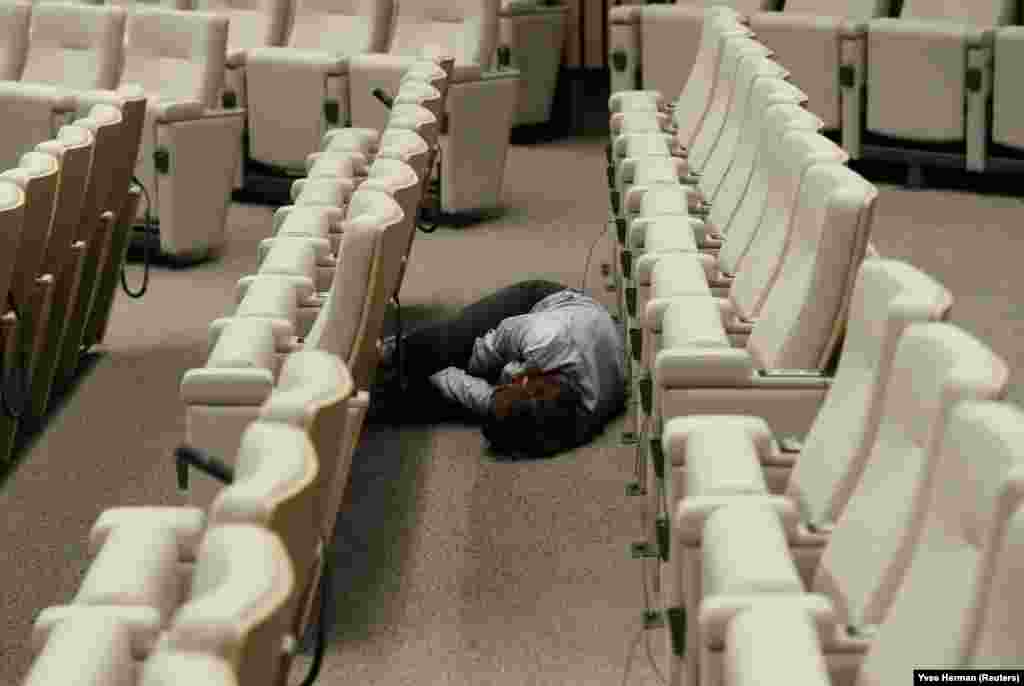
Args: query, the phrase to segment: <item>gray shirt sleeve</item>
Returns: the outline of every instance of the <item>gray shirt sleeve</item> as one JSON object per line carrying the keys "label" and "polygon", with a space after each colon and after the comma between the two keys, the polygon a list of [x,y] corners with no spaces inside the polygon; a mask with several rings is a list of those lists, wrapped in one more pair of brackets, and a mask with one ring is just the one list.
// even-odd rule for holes
{"label": "gray shirt sleeve", "polygon": [[435,373],[429,377],[430,382],[447,398],[469,409],[483,419],[490,415],[494,391],[493,387],[486,381],[455,367],[449,367]]}

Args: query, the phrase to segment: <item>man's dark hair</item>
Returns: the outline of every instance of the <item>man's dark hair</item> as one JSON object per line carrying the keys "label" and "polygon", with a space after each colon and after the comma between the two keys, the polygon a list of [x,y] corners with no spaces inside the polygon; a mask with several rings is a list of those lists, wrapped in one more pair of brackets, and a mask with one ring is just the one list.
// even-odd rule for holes
{"label": "man's dark hair", "polygon": [[578,415],[581,399],[579,391],[562,376],[559,380],[560,390],[556,399],[520,398],[512,402],[507,416],[501,419],[492,415],[483,425],[481,432],[496,452],[512,457],[524,457],[528,458],[543,457],[575,447],[583,442]]}

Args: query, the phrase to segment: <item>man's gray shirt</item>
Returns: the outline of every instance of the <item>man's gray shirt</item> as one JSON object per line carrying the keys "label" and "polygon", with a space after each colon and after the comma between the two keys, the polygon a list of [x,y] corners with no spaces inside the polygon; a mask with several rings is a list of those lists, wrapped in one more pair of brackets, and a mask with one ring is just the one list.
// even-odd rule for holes
{"label": "man's gray shirt", "polygon": [[446,397],[469,408],[482,417],[488,416],[495,388],[485,379],[498,377],[498,384],[509,382],[513,376],[533,366],[545,372],[561,371],[581,395],[582,405],[577,416],[586,434],[602,425],[621,410],[625,397],[623,358],[623,343],[618,328],[605,308],[587,295],[573,289],[567,289],[545,297],[526,314],[507,318],[482,337],[477,338],[466,371],[451,366],[436,373],[429,379]]}

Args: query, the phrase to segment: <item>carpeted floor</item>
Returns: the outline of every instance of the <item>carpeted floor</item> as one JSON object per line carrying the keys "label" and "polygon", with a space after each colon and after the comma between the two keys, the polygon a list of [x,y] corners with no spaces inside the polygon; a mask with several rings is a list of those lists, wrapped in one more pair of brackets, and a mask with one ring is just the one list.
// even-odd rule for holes
{"label": "carpeted floor", "polygon": [[[623,494],[632,469],[632,451],[618,446],[619,422],[593,444],[547,461],[499,463],[485,452],[478,429],[454,425],[393,429],[369,425],[357,454],[333,552],[335,592],[328,652],[320,683],[332,686],[351,684],[620,684],[627,650],[640,625],[641,595],[639,563],[629,559],[628,545],[639,536],[639,503]],[[183,409],[177,394],[181,373],[205,361],[207,323],[231,309],[236,278],[253,270],[257,242],[270,231],[271,208],[234,205],[229,220],[230,241],[221,260],[185,270],[156,269],[145,300],[118,299],[104,349],[46,428],[28,447],[0,493],[3,528],[0,683],[18,684],[30,665],[29,630],[38,610],[71,599],[87,565],[87,533],[96,516],[109,505],[178,504],[170,453],[183,436]],[[603,232],[607,207],[602,138],[577,138],[510,150],[503,216],[473,226],[418,235],[401,300],[414,317],[429,317],[522,278],[543,277],[579,286],[591,243]],[[953,319],[988,342],[1018,370],[1024,360],[1023,272],[1018,271],[1018,237],[1024,209],[1018,198],[884,188],[878,205],[874,242],[884,255],[909,259],[947,284],[957,297]],[[599,266],[609,247],[602,238],[590,265],[587,287],[600,293]],[[637,653],[630,684],[656,683]],[[296,684],[308,660],[299,660],[292,680]],[[1022,400],[1016,384],[1011,397]]]}

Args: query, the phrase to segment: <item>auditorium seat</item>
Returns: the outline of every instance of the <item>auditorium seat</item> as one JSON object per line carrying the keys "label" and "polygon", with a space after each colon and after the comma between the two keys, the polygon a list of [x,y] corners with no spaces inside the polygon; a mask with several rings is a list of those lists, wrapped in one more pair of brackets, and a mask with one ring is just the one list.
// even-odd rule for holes
{"label": "auditorium seat", "polygon": [[161,650],[154,652],[141,664],[136,662],[136,656],[146,654],[146,644],[155,640],[156,628],[146,621],[148,613],[130,613],[140,617],[129,617],[126,613],[104,608],[95,608],[58,622],[45,631],[37,632],[36,640],[43,644],[36,649],[37,656],[21,686],[45,686],[70,682],[92,686],[240,686],[227,660],[210,654]]}
{"label": "auditorium seat", "polygon": [[[913,323],[944,320],[949,314],[953,297],[945,288],[907,263],[876,258],[866,260],[859,274],[838,369],[804,442],[800,443],[774,433],[765,421],[756,415],[723,415],[676,417],[666,422],[659,445],[652,445],[655,474],[660,474],[666,512],[675,513],[680,497],[699,497],[724,493],[781,494],[792,501],[803,523],[836,521],[844,509],[874,443],[882,411],[882,399],[893,370],[893,357],[902,333]],[[678,559],[678,541],[669,536],[660,585],[666,607],[681,607],[685,599],[674,565]]]}
{"label": "auditorium seat", "polygon": [[[254,416],[274,387],[282,356],[298,350],[325,350],[340,357],[351,371],[356,389],[367,390],[376,361],[376,346],[382,328],[387,300],[399,266],[397,257],[405,247],[405,236],[400,233],[403,216],[397,202],[386,194],[370,190],[353,194],[333,285],[309,334],[299,341],[296,332],[295,313],[300,303],[314,296],[314,286],[309,278],[280,275],[262,277],[249,287],[246,297],[232,316],[211,323],[211,351],[205,367],[187,371],[181,383],[181,396],[186,405],[186,441],[204,449],[214,440],[221,440],[208,430],[211,417],[229,414]],[[222,443],[216,447],[220,453],[231,454],[236,447]]]}
{"label": "auditorium seat", "polygon": [[393,18],[393,0],[347,0],[341,4],[320,0],[295,0],[286,45],[282,47],[255,48],[248,51],[246,70],[250,157],[256,161],[293,171],[303,170],[306,155],[318,149],[322,137],[329,128],[347,125],[351,119],[348,82],[349,62],[353,56],[363,53],[381,53],[387,50]]}
{"label": "auditorium seat", "polygon": [[239,109],[220,109],[220,95],[224,77],[229,19],[212,13],[138,7],[129,14],[126,31],[125,62],[121,82],[139,84],[149,97],[144,134],[135,173],[150,193],[154,213],[159,221],[161,251],[177,261],[188,262],[204,259],[216,253],[223,243],[230,195],[239,161],[244,112]]}
{"label": "auditorium seat", "polygon": [[[77,291],[84,262],[86,245],[84,241],[75,240],[83,215],[84,203],[91,177],[95,139],[91,130],[77,125],[62,126],[54,139],[43,142],[36,146],[37,151],[49,154],[58,159],[61,169],[50,233],[45,243],[41,266],[41,273],[52,275],[54,280],[54,294],[50,302],[46,326],[48,334],[40,343],[33,373],[32,394],[28,415],[33,420],[40,420],[47,409],[50,394],[60,357],[61,347],[69,316],[78,303]],[[95,172],[101,174],[110,172],[100,169]]]}
{"label": "auditorium seat", "polygon": [[809,96],[809,109],[823,120],[825,130],[840,131],[844,108],[849,106],[842,101],[840,86],[841,51],[843,36],[866,24],[871,19],[891,16],[893,0],[786,0],[781,12],[758,12],[749,16],[750,27],[763,42],[775,51],[777,59],[791,70],[793,79]]}
{"label": "auditorium seat", "polygon": [[[981,0],[969,3],[948,3],[935,0],[905,0],[897,18],[872,19],[868,24],[862,48],[850,50],[867,61],[854,66],[854,76],[864,74],[863,83],[855,79],[845,87],[849,90],[865,87],[864,119],[866,132],[885,137],[871,148],[859,146],[844,133],[844,145],[855,159],[861,156],[891,156],[890,150],[896,140],[901,161],[907,157],[907,149],[919,148],[916,159],[954,159],[956,166],[973,171],[983,171],[985,163],[985,146],[990,134],[988,107],[992,88],[992,46],[994,29],[1015,22],[1017,9],[1014,0]],[[954,144],[955,150],[935,149],[933,144]]]}
{"label": "auditorium seat", "polygon": [[803,437],[814,418],[830,379],[824,374],[834,358],[845,321],[856,275],[865,253],[877,191],[861,177],[838,163],[814,164],[804,175],[792,221],[790,246],[758,317],[752,324],[739,322],[729,300],[700,297],[681,297],[670,302],[650,325],[661,332],[645,350],[650,356],[650,375],[640,380],[646,438],[658,439],[663,423],[675,416],[744,412],[764,417],[775,432]]}
{"label": "auditorium seat", "polygon": [[700,618],[706,641],[701,649],[709,665],[707,685],[775,683],[779,674],[785,682],[811,686],[851,683],[861,686],[894,683],[917,669],[1018,669],[1024,658],[1020,628],[1021,600],[1017,591],[1024,527],[1021,495],[1024,491],[1024,454],[1019,436],[1024,417],[1017,406],[991,402],[962,402],[951,411],[932,481],[924,487],[931,492],[930,500],[915,514],[923,520],[917,546],[901,560],[904,581],[890,596],[889,608],[881,622],[856,633],[843,628],[843,603],[837,603],[816,617],[806,615],[799,600],[725,597],[707,601]]}
{"label": "auditorium seat", "polygon": [[[133,566],[162,566],[167,576],[163,583],[185,585],[185,602],[168,617],[169,623],[153,643],[148,641],[133,647],[136,660],[164,651],[199,653],[226,659],[240,684],[260,686],[280,683],[289,660],[283,648],[291,629],[289,611],[296,595],[296,573],[282,540],[265,528],[243,524],[224,524],[206,531],[198,547],[195,564],[186,571],[176,565],[178,544],[172,531],[151,532],[148,538],[137,537],[134,546],[126,547],[120,559],[110,559],[109,579],[122,578],[127,589],[134,581]],[[100,611],[118,618],[128,618],[148,627],[150,637],[163,622],[159,611],[151,607],[109,604],[105,607],[74,605],[54,606],[41,611],[33,628],[33,644],[44,644],[48,635],[66,622],[74,622]]]}
{"label": "auditorium seat", "polygon": [[1024,98],[1017,86],[1019,65],[1024,61],[1024,26],[1000,27],[995,31],[992,91],[992,141],[999,146],[1004,146],[1012,156],[1019,156],[1024,149]]}
{"label": "auditorium seat", "polygon": [[371,94],[374,86],[393,92],[403,74],[414,61],[425,56],[442,54],[455,57],[447,99],[447,123],[442,141],[440,210],[445,213],[456,214],[493,209],[500,204],[510,131],[515,114],[521,76],[517,70],[494,65],[497,46],[499,0],[421,0],[415,3],[400,2],[396,4],[391,41],[387,55],[359,55],[351,61],[352,81],[351,96],[353,123],[358,126],[383,127],[387,114]]}
{"label": "auditorium seat", "polygon": [[[1009,372],[1006,363],[980,342],[951,324],[919,323],[909,327],[898,344],[875,438],[839,520],[815,519],[806,527],[801,524],[800,512],[789,498],[744,492],[739,484],[721,484],[725,488],[704,490],[703,495],[683,498],[673,516],[680,553],[673,564],[689,616],[696,618],[703,598],[766,593],[801,593],[805,588],[828,596],[835,606],[838,625],[854,636],[884,621],[920,533],[921,515],[929,496],[927,489],[934,482],[940,444],[952,408],[960,401],[1001,399],[1006,393]],[[687,635],[686,656],[689,674],[700,657],[700,623],[694,623]]]}
{"label": "auditorium seat", "polygon": [[0,289],[5,295],[3,314],[0,318],[0,356],[0,369],[3,373],[3,385],[0,389],[0,460],[5,462],[10,458],[19,419],[24,410],[20,404],[23,398],[25,378],[20,343],[20,321],[14,311],[10,309],[9,293],[14,276],[18,249],[22,236],[25,218],[25,194],[21,187],[11,180],[0,181]]}
{"label": "auditorium seat", "polygon": [[502,0],[499,17],[499,40],[501,45],[509,48],[513,66],[521,73],[516,113],[513,122],[516,126],[546,123],[550,120],[568,20],[568,10],[564,5],[547,3],[536,0]]}

